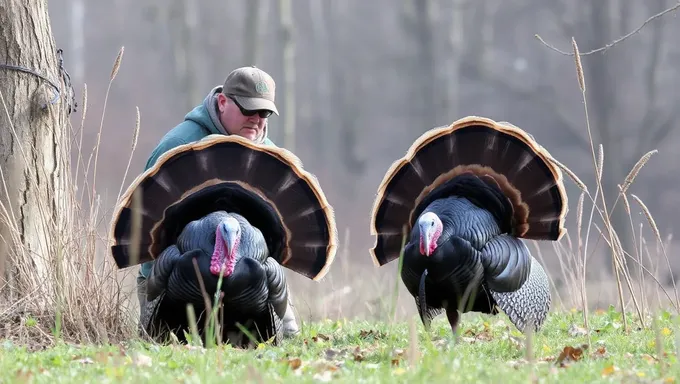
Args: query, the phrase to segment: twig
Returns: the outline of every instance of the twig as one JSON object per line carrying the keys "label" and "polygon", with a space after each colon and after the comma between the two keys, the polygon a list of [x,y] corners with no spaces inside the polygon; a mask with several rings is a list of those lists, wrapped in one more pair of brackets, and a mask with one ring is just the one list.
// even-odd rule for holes
{"label": "twig", "polygon": [[[676,10],[680,8],[680,0],[675,5],[656,14],[650,17],[641,24],[638,28],[604,46],[584,53],[579,53],[580,56],[584,56],[607,50],[608,49],[637,33],[649,23],[656,19],[661,17],[666,14]],[[569,56],[573,56],[575,54],[572,52],[567,52],[560,50],[552,45],[543,40],[538,34],[535,34],[535,37],[543,44],[554,51],[563,55]]]}

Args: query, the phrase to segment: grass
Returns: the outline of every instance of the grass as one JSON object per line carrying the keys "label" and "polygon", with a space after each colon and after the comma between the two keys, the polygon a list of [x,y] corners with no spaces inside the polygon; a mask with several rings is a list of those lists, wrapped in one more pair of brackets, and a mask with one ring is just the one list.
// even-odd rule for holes
{"label": "grass", "polygon": [[[444,318],[436,319],[429,338],[423,331],[420,321],[392,322],[399,298],[412,307],[412,298],[397,295],[401,284],[395,273],[380,283],[375,282],[387,270],[346,271],[343,287],[372,294],[338,302],[338,308],[368,305],[373,296],[382,299],[375,305],[376,320],[328,320],[304,322],[301,335],[278,346],[263,345],[247,352],[224,346],[210,348],[146,343],[136,338],[136,308],[132,306],[134,290],[126,293],[121,284],[122,272],[117,272],[106,252],[107,239],[98,235],[100,225],[105,222],[95,180],[104,116],[103,111],[96,144],[88,157],[82,143],[87,103],[87,86],[83,95],[81,131],[73,131],[62,147],[66,184],[64,191],[68,204],[52,214],[43,206],[35,218],[46,231],[39,255],[20,242],[19,227],[10,207],[0,206],[1,222],[9,227],[9,237],[4,238],[15,251],[8,255],[18,269],[15,280],[0,284],[0,289],[9,291],[9,303],[0,306],[0,382],[37,382],[182,381],[313,381],[334,379],[347,382],[516,382],[539,381],[562,382],[673,382],[670,377],[679,376],[677,329],[674,315],[662,308],[680,308],[677,291],[669,293],[660,281],[661,268],[669,269],[667,245],[646,206],[635,194],[629,197],[638,205],[630,205],[628,190],[647,160],[657,151],[648,152],[621,183],[618,198],[611,204],[602,197],[603,149],[593,143],[586,99],[586,87],[577,47],[573,41],[579,85],[582,94],[596,180],[595,193],[566,166],[556,162],[582,191],[571,217],[577,224],[576,234],[548,245],[558,261],[566,290],[558,290],[553,280],[555,309],[541,332],[526,339],[509,324],[505,316],[492,317],[465,315],[456,343]],[[589,264],[600,244],[611,257],[616,273],[613,279],[618,302],[607,311],[591,311],[587,291]],[[627,209],[637,248],[625,251],[610,221],[610,213],[619,202]],[[315,287],[310,297],[325,297],[335,293],[332,270],[327,281]],[[104,100],[104,112],[112,84],[122,63],[122,47],[115,61]],[[135,150],[140,128],[140,110],[131,140],[131,153]],[[35,258],[42,258],[47,268],[42,271],[33,267]],[[644,212],[643,220],[634,223],[634,206]],[[637,280],[623,266],[629,264],[640,273]],[[543,263],[546,250],[536,245],[536,255]],[[652,235],[652,242],[642,232],[645,225]],[[2,174],[1,192],[9,193]],[[76,154],[74,173],[69,158]],[[104,258],[97,263],[94,256],[103,254]],[[563,307],[583,309],[564,312]],[[388,292],[377,292],[377,285]],[[74,154],[70,144],[78,145]]]}
{"label": "grass", "polygon": [[323,381],[371,383],[396,382],[525,383],[531,380],[546,382],[676,382],[671,378],[680,376],[680,370],[675,353],[677,326],[668,312],[658,316],[658,327],[625,334],[619,311],[611,310],[593,313],[589,321],[592,328],[592,348],[587,348],[587,336],[579,324],[582,313],[552,314],[542,331],[533,336],[530,349],[533,353],[527,354],[527,339],[516,330],[505,316],[466,316],[456,343],[445,320],[437,319],[428,338],[418,321],[413,337],[408,323],[391,324],[361,321],[329,321],[306,324],[299,336],[276,347],[262,344],[257,349],[241,350],[225,346],[208,349],[176,345],[159,346],[133,341],[117,346],[82,346],[64,343],[45,351],[31,353],[10,343],[0,344],[0,382],[69,383],[76,379],[80,382],[202,382],[314,382]]}

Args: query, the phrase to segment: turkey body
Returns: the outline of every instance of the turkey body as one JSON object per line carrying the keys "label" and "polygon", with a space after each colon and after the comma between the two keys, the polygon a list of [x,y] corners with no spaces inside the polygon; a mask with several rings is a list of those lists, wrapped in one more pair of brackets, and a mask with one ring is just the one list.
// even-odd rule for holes
{"label": "turkey body", "polygon": [[470,304],[463,307],[463,312],[469,310],[486,313],[495,313],[493,298],[488,293],[484,283],[484,272],[481,251],[488,240],[501,232],[499,227],[489,212],[474,205],[464,198],[456,197],[449,197],[432,202],[424,212],[435,212],[443,223],[443,229],[434,252],[427,257],[422,255],[419,248],[421,235],[420,227],[416,226],[404,250],[404,259],[401,276],[406,287],[413,296],[418,297],[420,293],[420,282],[424,274],[424,292],[425,304],[430,308],[445,308],[449,317],[456,318],[459,307],[465,296],[470,297]]}
{"label": "turkey body", "polygon": [[[111,252],[118,268],[126,268],[138,263],[153,262],[147,279],[137,284],[140,304],[140,332],[158,341],[167,341],[172,331],[180,341],[188,341],[183,333],[192,331],[192,320],[187,307],[193,307],[197,330],[206,343],[207,337],[236,346],[250,346],[257,342],[271,342],[275,345],[298,330],[291,307],[284,268],[316,281],[327,273],[335,257],[337,233],[333,211],[315,177],[303,169],[299,158],[283,148],[259,145],[237,135],[213,135],[196,142],[179,146],[162,155],[155,164],[136,179],[121,198],[111,224]],[[214,307],[218,308],[215,322],[222,331],[207,336],[205,320]]]}
{"label": "turkey body", "polygon": [[[522,242],[507,233],[491,211],[475,204],[465,197],[452,196],[435,200],[427,206],[417,221],[434,213],[441,223],[441,232],[431,253],[427,256],[422,254],[420,244],[424,234],[422,228],[430,224],[427,220],[421,225],[414,226],[409,241],[405,246],[401,278],[409,292],[414,296],[423,320],[427,327],[432,319],[444,310],[453,331],[457,328],[460,314],[471,311],[492,314],[498,314],[496,295],[502,300],[504,292],[516,292],[527,280],[531,272],[532,258]],[[479,204],[484,201],[500,215],[509,207],[502,204],[494,206],[496,200],[492,194],[485,199],[484,194],[489,188],[480,181],[478,188],[481,198],[474,200]],[[549,290],[542,290],[543,310],[547,311],[550,304]],[[521,319],[521,326],[525,325],[527,319]]]}
{"label": "turkey body", "polygon": [[[221,319],[226,326],[221,335],[223,341],[242,346],[247,345],[251,342],[239,331],[238,324],[255,333],[263,340],[276,336],[286,309],[287,301],[286,279],[281,266],[269,256],[267,246],[260,230],[252,226],[242,215],[217,211],[189,223],[182,231],[175,245],[166,248],[154,265],[147,286],[147,297],[152,301],[165,290],[165,294],[154,317],[156,322],[152,327],[173,331],[181,341],[186,341],[181,330],[189,327],[185,314],[187,303],[195,308],[199,333],[203,333],[203,319],[207,314],[201,284],[208,295],[212,306],[214,299],[214,292],[218,292],[219,275],[211,272],[212,258],[219,237],[217,228],[228,218],[237,219],[241,232],[232,273],[223,276],[219,289],[225,315]],[[197,265],[201,282],[197,276],[194,259]]]}
{"label": "turkey body", "polygon": [[444,312],[453,331],[457,330],[461,314],[470,311],[496,315],[502,310],[520,331],[540,329],[550,308],[551,296],[549,281],[540,263],[532,256],[522,239],[557,240],[564,234],[564,219],[567,212],[567,199],[560,170],[549,160],[551,155],[528,134],[511,124],[480,117],[471,116],[459,120],[447,127],[439,127],[426,132],[415,141],[405,156],[393,163],[379,186],[372,214],[372,231],[377,237],[371,252],[375,263],[380,266],[404,256],[400,278],[413,297],[425,328],[429,329],[432,319]]}

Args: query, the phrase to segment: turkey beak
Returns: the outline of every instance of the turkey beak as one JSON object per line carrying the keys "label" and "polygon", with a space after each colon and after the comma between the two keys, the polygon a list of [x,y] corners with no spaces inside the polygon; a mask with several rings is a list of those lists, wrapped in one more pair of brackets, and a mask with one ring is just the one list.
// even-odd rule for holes
{"label": "turkey beak", "polygon": [[423,239],[423,247],[425,254],[425,256],[430,256],[430,241],[431,237],[429,233],[426,233]]}
{"label": "turkey beak", "polygon": [[430,256],[430,247],[432,236],[432,227],[429,225],[424,223],[420,223],[421,243],[421,252],[426,256]]}
{"label": "turkey beak", "polygon": [[237,248],[240,235],[240,225],[237,220],[232,218],[227,220],[224,226],[223,236],[226,248],[226,255],[227,259],[231,259],[235,256],[236,246]]}
{"label": "turkey beak", "polygon": [[233,253],[235,249],[237,237],[237,229],[232,228],[228,228],[225,232],[225,238],[226,252],[228,257],[233,257]]}

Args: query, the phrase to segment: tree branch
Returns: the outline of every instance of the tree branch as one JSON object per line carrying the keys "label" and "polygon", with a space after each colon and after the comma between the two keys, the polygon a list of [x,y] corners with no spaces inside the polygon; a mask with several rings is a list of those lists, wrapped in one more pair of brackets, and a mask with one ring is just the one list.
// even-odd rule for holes
{"label": "tree branch", "polygon": [[[605,51],[610,48],[642,30],[647,24],[664,15],[680,8],[680,0],[675,5],[656,14],[650,17],[637,28],[634,30],[623,36],[600,48],[595,49],[584,53],[580,53],[580,56],[584,56],[593,54],[599,52]],[[567,52],[560,50],[552,45],[546,42],[536,33],[535,36],[542,44],[556,52],[566,56],[572,56],[575,54],[572,52]]]}
{"label": "tree branch", "polygon": [[[564,128],[562,131],[568,134],[574,141],[577,147],[584,150],[589,148],[589,143],[584,137],[579,134],[579,130],[572,124],[570,120],[559,108],[559,103],[554,102],[553,96],[546,97],[546,93],[537,91],[542,87],[535,89],[529,89],[510,83],[501,76],[496,75],[490,69],[479,73],[482,81],[486,82],[496,87],[500,88],[513,95],[531,102],[536,102],[553,111],[553,113],[559,125]],[[469,63],[462,64],[467,67]]]}

